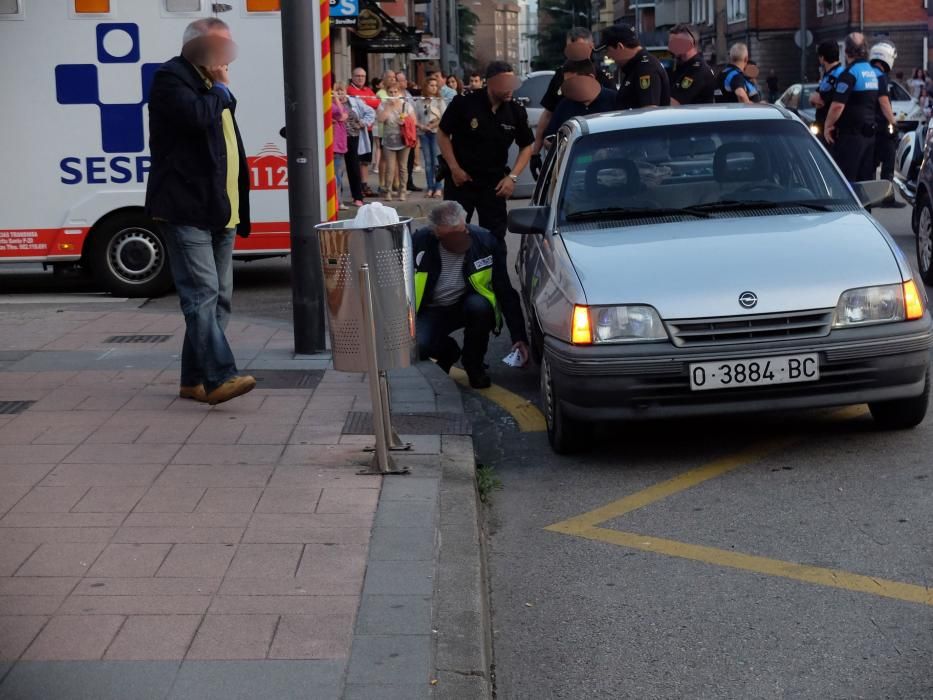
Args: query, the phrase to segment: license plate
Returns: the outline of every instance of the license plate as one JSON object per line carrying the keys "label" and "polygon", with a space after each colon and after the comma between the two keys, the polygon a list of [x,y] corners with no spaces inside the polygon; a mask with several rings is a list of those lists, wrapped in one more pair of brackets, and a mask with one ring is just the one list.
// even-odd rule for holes
{"label": "license plate", "polygon": [[689,364],[691,390],[696,391],[815,381],[819,379],[818,354],[804,354],[802,355],[784,356],[697,363]]}

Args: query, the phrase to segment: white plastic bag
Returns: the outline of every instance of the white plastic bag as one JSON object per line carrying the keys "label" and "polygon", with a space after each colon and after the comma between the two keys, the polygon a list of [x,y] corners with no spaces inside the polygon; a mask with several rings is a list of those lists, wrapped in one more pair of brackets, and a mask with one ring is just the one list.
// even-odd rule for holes
{"label": "white plastic bag", "polygon": [[374,202],[362,206],[357,213],[351,224],[353,228],[372,228],[399,223],[399,216],[397,210],[391,207],[386,206],[379,202]]}

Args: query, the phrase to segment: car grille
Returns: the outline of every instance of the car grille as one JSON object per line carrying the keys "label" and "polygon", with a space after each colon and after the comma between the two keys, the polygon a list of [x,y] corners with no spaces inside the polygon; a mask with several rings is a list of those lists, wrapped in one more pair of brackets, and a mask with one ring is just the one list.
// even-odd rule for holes
{"label": "car grille", "polygon": [[777,314],[699,319],[691,319],[667,321],[667,325],[674,344],[679,347],[708,346],[818,337],[825,336],[830,332],[833,315],[833,310],[818,310],[812,311]]}

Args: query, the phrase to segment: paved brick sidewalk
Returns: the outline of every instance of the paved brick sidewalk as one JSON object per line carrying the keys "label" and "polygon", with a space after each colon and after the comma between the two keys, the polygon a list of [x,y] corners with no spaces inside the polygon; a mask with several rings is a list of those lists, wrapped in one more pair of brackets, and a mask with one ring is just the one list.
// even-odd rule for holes
{"label": "paved brick sidewalk", "polygon": [[[338,697],[343,686],[367,569],[370,537],[380,496],[381,478],[355,474],[367,458],[359,449],[372,438],[341,434],[348,412],[371,410],[364,376],[333,372],[326,357],[293,358],[290,330],[234,321],[229,334],[241,365],[275,379],[299,380],[289,388],[258,388],[245,397],[214,407],[178,399],[177,357],[184,327],[180,316],[144,313],[31,311],[0,314],[0,402],[28,401],[24,411],[0,417],[0,698],[127,698]],[[438,405],[427,381],[402,379],[395,409],[434,410]],[[418,436],[411,462],[432,468],[441,454],[441,436]],[[427,502],[433,514],[437,480],[412,480],[409,496]],[[420,593],[421,608],[430,611],[431,580],[415,591],[366,583],[377,594]],[[170,335],[165,342],[115,343],[116,335]],[[427,687],[429,667],[423,658],[415,665],[425,673],[403,679],[413,688]],[[435,521],[423,518],[422,531],[431,530],[423,558],[430,562]],[[431,579],[431,568],[404,561],[404,566]],[[359,676],[376,688],[379,676]],[[400,656],[383,649],[387,660]]]}

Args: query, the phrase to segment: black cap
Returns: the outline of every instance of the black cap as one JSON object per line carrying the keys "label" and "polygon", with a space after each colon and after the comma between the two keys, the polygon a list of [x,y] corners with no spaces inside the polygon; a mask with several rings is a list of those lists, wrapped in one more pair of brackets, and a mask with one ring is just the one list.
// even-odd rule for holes
{"label": "black cap", "polygon": [[638,45],[639,41],[637,33],[630,25],[624,24],[616,24],[603,29],[600,35],[600,42],[596,49],[598,51],[602,51],[608,46],[614,46],[620,44],[627,46],[634,46]]}
{"label": "black cap", "polygon": [[509,63],[502,61],[493,61],[488,64],[485,73],[485,79],[488,80],[498,75],[505,73],[510,73],[514,72],[512,67]]}

